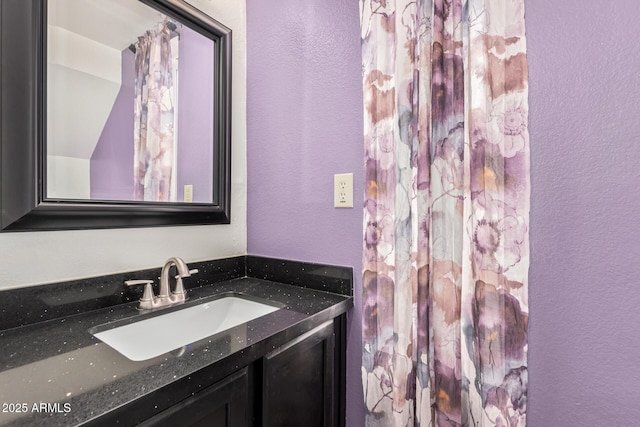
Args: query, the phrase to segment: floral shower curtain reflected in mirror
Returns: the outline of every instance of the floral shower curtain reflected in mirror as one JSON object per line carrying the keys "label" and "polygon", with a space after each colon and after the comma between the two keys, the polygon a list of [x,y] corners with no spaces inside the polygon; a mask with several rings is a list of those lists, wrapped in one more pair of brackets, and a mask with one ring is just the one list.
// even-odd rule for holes
{"label": "floral shower curtain reflected in mirror", "polygon": [[175,177],[174,165],[175,141],[175,92],[173,58],[171,41],[172,31],[176,29],[176,24],[168,19],[156,28],[139,37],[135,45],[135,78],[134,121],[134,199],[148,201],[176,201],[172,189],[172,181]]}
{"label": "floral shower curtain reflected in mirror", "polygon": [[363,299],[363,386],[368,426],[526,426],[529,238],[529,191],[528,84],[523,0],[360,0],[365,120],[366,189],[364,216]]}

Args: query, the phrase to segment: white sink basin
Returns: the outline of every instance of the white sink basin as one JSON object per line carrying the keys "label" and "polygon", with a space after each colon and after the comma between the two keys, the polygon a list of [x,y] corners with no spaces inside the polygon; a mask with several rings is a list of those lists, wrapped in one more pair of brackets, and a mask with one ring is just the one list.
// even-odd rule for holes
{"label": "white sink basin", "polygon": [[278,310],[280,308],[234,296],[228,296],[216,300],[174,311],[122,326],[93,334],[98,338],[131,360],[140,361],[152,358],[223,331]]}

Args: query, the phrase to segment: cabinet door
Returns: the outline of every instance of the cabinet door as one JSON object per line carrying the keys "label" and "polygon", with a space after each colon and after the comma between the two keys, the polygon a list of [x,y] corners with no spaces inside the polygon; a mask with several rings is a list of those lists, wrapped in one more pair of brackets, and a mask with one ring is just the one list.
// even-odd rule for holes
{"label": "cabinet door", "polygon": [[328,322],[265,356],[263,360],[262,422],[263,426],[283,427],[333,427],[336,417],[334,366],[334,356],[335,336],[332,322]]}
{"label": "cabinet door", "polygon": [[175,405],[141,424],[142,426],[193,427],[227,426],[232,427],[247,427],[251,418],[251,406],[249,400],[249,378],[247,366],[240,370],[180,403]]}

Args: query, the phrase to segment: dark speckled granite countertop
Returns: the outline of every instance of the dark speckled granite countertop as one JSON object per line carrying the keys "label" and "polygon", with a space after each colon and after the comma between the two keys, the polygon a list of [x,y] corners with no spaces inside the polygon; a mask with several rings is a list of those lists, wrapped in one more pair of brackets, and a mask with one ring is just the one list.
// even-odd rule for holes
{"label": "dark speckled granite countertop", "polygon": [[177,403],[182,397],[172,395],[171,387],[195,390],[206,387],[236,369],[262,357],[265,353],[314,328],[346,312],[353,304],[352,296],[304,287],[304,276],[298,277],[299,286],[244,275],[188,290],[189,301],[171,310],[203,302],[231,293],[235,293],[269,301],[284,306],[275,312],[154,358],[138,362],[131,361],[92,335],[90,328],[128,318],[156,315],[137,311],[135,302],[124,303],[0,331],[0,425],[31,426],[68,426],[86,424],[103,424],[105,419],[110,423],[122,421],[125,426],[131,419],[122,408],[140,406],[136,410],[140,417],[151,415]]}

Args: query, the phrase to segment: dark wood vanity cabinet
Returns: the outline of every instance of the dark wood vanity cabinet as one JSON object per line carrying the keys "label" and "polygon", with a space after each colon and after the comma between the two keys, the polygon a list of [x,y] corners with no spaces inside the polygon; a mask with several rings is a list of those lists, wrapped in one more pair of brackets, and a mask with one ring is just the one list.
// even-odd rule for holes
{"label": "dark wood vanity cabinet", "polygon": [[251,400],[249,366],[240,370],[180,403],[177,404],[140,424],[142,426],[173,427],[177,426],[186,427],[245,427],[251,424]]}
{"label": "dark wood vanity cabinet", "polygon": [[345,314],[307,332],[272,350],[264,356],[190,397],[143,422],[142,426],[188,426],[243,427],[252,426],[275,427],[344,427],[345,411],[345,349],[344,334]]}
{"label": "dark wood vanity cabinet", "polygon": [[267,427],[293,426],[318,427],[339,426],[339,403],[336,398],[340,395],[336,364],[336,336],[333,323],[322,326],[290,342],[266,355],[262,360],[262,426]]}

